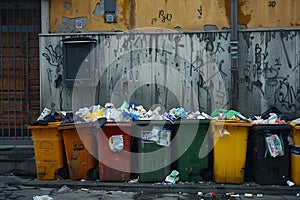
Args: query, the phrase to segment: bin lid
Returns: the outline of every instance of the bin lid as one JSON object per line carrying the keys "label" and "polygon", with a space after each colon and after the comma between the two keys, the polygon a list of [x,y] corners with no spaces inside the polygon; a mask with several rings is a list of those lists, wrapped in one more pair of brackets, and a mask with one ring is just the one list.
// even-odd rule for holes
{"label": "bin lid", "polygon": [[49,122],[48,125],[28,125],[28,129],[43,129],[56,128],[62,123],[60,122]]}
{"label": "bin lid", "polygon": [[175,124],[209,124],[211,120],[209,119],[182,119],[175,121],[174,125]]}
{"label": "bin lid", "polygon": [[104,127],[116,127],[114,126],[128,127],[132,126],[132,122],[106,122],[104,125]]}
{"label": "bin lid", "polygon": [[169,121],[165,120],[138,120],[133,122],[134,125],[145,126],[150,124],[154,125],[158,125],[173,124]]}
{"label": "bin lid", "polygon": [[300,128],[300,124],[296,124],[294,127],[294,129],[299,130]]}
{"label": "bin lid", "polygon": [[253,125],[252,129],[259,130],[290,130],[294,127],[288,124],[262,124],[256,125],[257,124]]}
{"label": "bin lid", "polygon": [[293,126],[293,128],[298,130],[299,128],[300,130],[300,124],[298,124],[294,122],[289,122],[289,124]]}
{"label": "bin lid", "polygon": [[77,123],[72,123],[60,124],[58,128],[59,130],[70,129],[81,128],[94,126],[95,123],[93,122],[75,122]]}
{"label": "bin lid", "polygon": [[155,125],[165,125],[165,124],[169,125],[173,124],[177,125],[184,124],[209,124],[211,120],[209,119],[181,119],[177,120],[173,123],[167,120],[140,120],[134,121],[134,124],[137,125],[146,125],[150,124]]}
{"label": "bin lid", "polygon": [[212,120],[211,123],[212,121],[212,125],[219,126],[237,126],[250,127],[253,125],[249,122],[238,120]]}

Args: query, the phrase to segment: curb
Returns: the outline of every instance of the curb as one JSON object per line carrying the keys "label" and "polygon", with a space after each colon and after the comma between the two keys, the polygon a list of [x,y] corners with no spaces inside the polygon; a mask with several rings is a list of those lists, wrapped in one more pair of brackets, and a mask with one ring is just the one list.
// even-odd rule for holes
{"label": "curb", "polygon": [[212,182],[194,183],[179,183],[175,184],[157,183],[128,183],[110,182],[88,181],[78,181],[64,180],[60,181],[54,180],[40,180],[34,179],[23,184],[23,186],[37,187],[56,188],[60,188],[63,186],[67,186],[70,188],[83,188],[95,190],[117,191],[132,192],[143,192],[178,193],[189,193],[194,194],[200,191],[204,193],[213,192],[217,193],[222,194],[233,192],[237,194],[249,193],[253,194],[276,195],[295,195],[300,193],[300,187],[296,186],[270,185],[259,185],[255,183],[245,183],[240,185],[230,184],[217,184]]}

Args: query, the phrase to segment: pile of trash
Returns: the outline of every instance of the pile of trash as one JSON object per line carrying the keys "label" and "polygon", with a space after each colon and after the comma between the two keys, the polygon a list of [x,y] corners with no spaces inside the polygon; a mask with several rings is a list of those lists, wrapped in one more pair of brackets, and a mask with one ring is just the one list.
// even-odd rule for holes
{"label": "pile of trash", "polygon": [[180,119],[211,119],[211,116],[203,112],[197,111],[195,112],[191,111],[187,112],[181,107],[177,108],[173,108],[168,112],[164,112],[161,106],[158,105],[152,109],[147,110],[141,105],[136,105],[135,103],[131,102],[124,101],[122,105],[118,108],[112,103],[107,103],[103,106],[99,105],[95,105],[88,107],[84,107],[75,112],[57,111],[54,112],[47,108],[46,107],[35,122],[29,123],[32,125],[47,125],[48,122],[61,121],[63,125],[64,123],[85,122],[94,122],[101,118],[106,118],[108,122],[125,122],[141,120],[166,120],[172,123]]}
{"label": "pile of trash", "polygon": [[251,121],[253,125],[254,124],[258,125],[263,124],[287,124],[287,122],[279,117],[276,113],[270,113],[268,118],[265,118],[267,119],[260,117],[262,116],[256,116],[252,117]]}
{"label": "pile of trash", "polygon": [[248,119],[243,115],[241,113],[234,110],[218,109],[214,110],[211,114],[211,118],[214,120],[237,120],[237,121],[241,120],[246,121],[251,121]]}
{"label": "pile of trash", "polygon": [[75,114],[78,118],[79,117],[85,121],[88,122],[96,121],[98,118],[105,117],[107,118],[107,121],[124,122],[128,121],[145,120],[167,120],[173,123],[179,119],[210,119],[211,117],[207,114],[203,112],[198,111],[194,112],[190,111],[191,112],[186,112],[183,107],[177,108],[173,108],[168,112],[163,112],[162,107],[158,105],[153,109],[146,110],[142,105],[137,105],[133,102],[129,103],[125,100],[122,105],[117,109],[113,103],[106,103],[104,107],[99,105],[95,106],[91,106],[90,108],[85,107],[78,110]]}
{"label": "pile of trash", "polygon": [[166,120],[174,123],[180,119],[195,119],[224,120],[228,120],[243,121],[251,123],[255,125],[266,124],[285,124],[289,123],[300,124],[300,118],[292,121],[292,119],[281,113],[277,108],[273,107],[264,112],[261,116],[255,116],[248,118],[239,112],[234,110],[219,109],[215,109],[210,115],[201,111],[185,111],[185,109],[181,107],[171,109],[167,112],[159,105],[158,105],[152,109],[146,110],[143,105],[138,105],[133,102],[128,103],[125,99],[123,103],[118,109],[112,102],[107,103],[103,106],[99,105],[95,105],[88,107],[84,107],[73,113],[72,111],[56,111],[54,112],[47,108],[45,108],[36,121],[29,124],[32,125],[46,125],[50,122],[61,122],[61,124],[79,122],[94,122],[101,118],[106,118],[107,122],[125,122],[141,120]]}
{"label": "pile of trash", "polygon": [[258,125],[265,124],[286,124],[292,121],[292,118],[288,115],[290,114],[280,112],[276,107],[271,107],[263,113],[262,114],[261,116],[253,116],[251,119],[252,124]]}

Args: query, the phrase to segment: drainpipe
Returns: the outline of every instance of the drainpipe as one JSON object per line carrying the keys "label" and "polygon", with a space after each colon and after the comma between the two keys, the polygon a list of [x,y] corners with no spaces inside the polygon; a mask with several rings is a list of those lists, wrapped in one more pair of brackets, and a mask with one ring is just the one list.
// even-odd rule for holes
{"label": "drainpipe", "polygon": [[238,0],[231,0],[231,34],[230,43],[231,63],[231,87],[230,104],[230,108],[234,110],[237,110],[237,106],[238,80],[238,37],[237,18],[237,12]]}

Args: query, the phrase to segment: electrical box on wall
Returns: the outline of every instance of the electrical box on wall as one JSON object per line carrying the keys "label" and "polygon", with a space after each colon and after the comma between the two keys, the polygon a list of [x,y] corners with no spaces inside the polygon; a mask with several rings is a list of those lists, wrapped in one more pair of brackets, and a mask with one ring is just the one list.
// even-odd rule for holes
{"label": "electrical box on wall", "polygon": [[65,87],[73,87],[75,83],[77,87],[83,86],[81,87],[90,86],[94,86],[98,84],[96,80],[96,71],[95,67],[96,65],[95,50],[96,44],[96,40],[89,38],[69,38],[62,41],[63,43],[63,51],[64,59],[63,66],[63,81]]}
{"label": "electrical box on wall", "polygon": [[104,19],[106,23],[113,23],[117,22],[116,11],[116,4],[115,0],[104,0]]}

